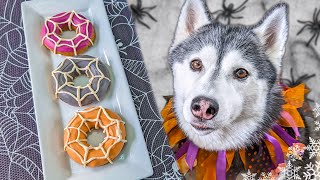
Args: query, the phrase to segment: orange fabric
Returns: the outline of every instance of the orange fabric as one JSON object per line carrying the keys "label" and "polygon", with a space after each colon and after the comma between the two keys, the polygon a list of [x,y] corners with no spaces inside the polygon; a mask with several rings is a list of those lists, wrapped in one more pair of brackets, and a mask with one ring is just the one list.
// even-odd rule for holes
{"label": "orange fabric", "polygon": [[207,151],[203,149],[199,149],[197,158],[198,162],[198,164],[200,165],[196,166],[195,172],[196,170],[196,178],[197,180],[201,180],[203,179],[206,172],[206,168],[204,163],[207,159],[212,153]]}
{"label": "orange fabric", "polygon": [[288,150],[289,146],[285,143],[286,142],[282,140],[281,137],[279,137],[272,129],[271,131],[270,129],[269,134],[275,138],[279,143],[282,149],[284,156],[285,158],[286,156],[287,152],[288,154]]}
{"label": "orange fabric", "polygon": [[290,88],[284,91],[283,92],[284,100],[289,104],[298,108],[302,107],[304,101],[305,91],[305,85],[303,84],[301,84],[295,87],[291,88]]}
{"label": "orange fabric", "polygon": [[[284,99],[286,103],[282,106],[283,110],[289,113],[293,118],[297,127],[305,127],[304,124],[303,119],[302,119],[300,114],[297,110],[297,108],[301,108],[303,106],[304,100],[304,96],[309,92],[308,89],[306,89],[304,84],[301,84],[293,88],[289,88],[283,92]],[[285,127],[291,127],[290,125],[285,119],[281,118],[278,120],[278,124]]]}
{"label": "orange fabric", "polygon": [[226,152],[227,166],[226,168],[227,172],[230,168],[232,164],[233,159],[235,154],[235,151],[231,150],[227,151]]}
{"label": "orange fabric", "polygon": [[[170,143],[172,148],[178,141],[179,141],[183,139],[183,137],[185,137],[181,131],[173,128],[178,127],[177,120],[175,119],[175,115],[173,110],[172,109],[173,102],[172,101],[172,97],[165,106],[161,112],[161,114],[164,120],[163,124],[163,128],[166,134],[168,134],[169,138],[169,145]],[[170,137],[169,135],[170,133]],[[174,132],[171,132],[172,131]],[[179,137],[176,137],[177,136]]]}
{"label": "orange fabric", "polygon": [[[186,154],[184,154],[184,155],[180,157],[177,161],[177,164],[179,168],[180,173],[185,174],[189,171],[189,169],[188,165],[186,161]],[[193,166],[194,168],[197,164],[197,160],[196,159]]]}
{"label": "orange fabric", "polygon": [[[285,159],[286,157],[286,153],[287,155],[289,146],[273,131],[271,129],[269,132],[269,136],[270,135],[276,139],[279,143],[283,152]],[[270,157],[271,157],[273,163],[276,164],[276,156],[275,151],[273,145],[273,144],[266,140],[264,140],[265,143],[268,149]]]}
{"label": "orange fabric", "polygon": [[182,131],[178,126],[177,121],[175,117],[174,113],[172,109],[173,102],[172,101],[172,97],[165,106],[161,112],[161,114],[164,120],[163,124],[163,128],[166,134],[168,134],[168,142],[171,148],[172,147],[173,147],[182,140],[186,138],[186,137]]}
{"label": "orange fabric", "polygon": [[274,164],[276,164],[276,157],[273,145],[269,141],[265,140],[264,141],[268,149],[269,153],[270,156],[273,163]]}
{"label": "orange fabric", "polygon": [[204,175],[203,180],[216,180],[216,165],[217,157],[217,153],[213,152],[206,160],[203,164],[205,165],[202,167],[206,168],[205,174]]}
{"label": "orange fabric", "polygon": [[174,147],[177,143],[186,138],[186,137],[182,131],[177,125],[176,127],[169,132],[168,136],[168,140],[170,147]]}
{"label": "orange fabric", "polygon": [[[199,159],[199,165],[196,170],[196,179],[199,180],[216,180],[216,176],[217,176],[216,172],[216,168],[217,154],[218,156],[217,152],[209,152],[205,150],[200,149],[199,152],[199,156],[198,154],[197,159]],[[228,151],[226,152],[227,164],[227,170],[231,167],[234,156],[234,151]]]}
{"label": "orange fabric", "polygon": [[[305,126],[302,118],[300,114],[297,109],[293,106],[289,104],[285,104],[284,106],[283,104],[283,110],[287,112],[291,115],[294,120],[297,127],[299,127],[304,128]],[[291,126],[285,119],[281,117],[278,121],[278,124],[284,127],[291,127]]]}
{"label": "orange fabric", "polygon": [[161,115],[165,121],[168,120],[175,118],[175,115],[173,110],[172,109],[173,104],[172,99],[170,99],[161,112]]}
{"label": "orange fabric", "polygon": [[245,149],[240,149],[239,152],[242,163],[243,161],[244,167],[245,169],[246,167],[246,160]]}
{"label": "orange fabric", "polygon": [[167,115],[168,115],[172,108],[173,103],[172,105],[172,99],[170,99],[162,110],[161,113],[161,114],[165,121],[167,119]]}
{"label": "orange fabric", "polygon": [[170,119],[166,120],[163,124],[163,128],[166,134],[168,134],[173,128],[177,126],[177,122],[175,118]]}

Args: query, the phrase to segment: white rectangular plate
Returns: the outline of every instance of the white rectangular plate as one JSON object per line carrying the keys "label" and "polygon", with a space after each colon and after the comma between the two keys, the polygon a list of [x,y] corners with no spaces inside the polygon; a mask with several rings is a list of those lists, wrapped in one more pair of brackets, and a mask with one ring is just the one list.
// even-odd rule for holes
{"label": "white rectangular plate", "polygon": [[[125,74],[111,29],[103,2],[102,0],[81,0],[55,1],[30,1],[22,3],[22,12],[30,70],[31,81],[33,92],[33,96],[41,153],[42,158],[43,172],[45,179],[61,180],[68,179],[90,179],[94,180],[103,179],[139,179],[151,176],[153,172],[144,138],[129,89],[128,83]],[[113,77],[112,82],[112,87],[102,101],[96,104],[92,104],[89,106],[102,106],[111,109],[120,115],[126,123],[127,138],[127,142],[117,159],[114,160],[114,164],[108,164],[100,167],[92,168],[86,168],[72,161],[63,149],[63,130],[76,111],[84,109],[88,107],[73,107],[61,101],[54,98],[51,73],[62,61],[66,57],[59,55],[55,55],[47,49],[41,44],[40,30],[46,18],[62,12],[74,10],[89,19],[94,24],[96,35],[96,40],[94,46],[89,48],[84,54],[90,55],[98,58],[112,70]]]}

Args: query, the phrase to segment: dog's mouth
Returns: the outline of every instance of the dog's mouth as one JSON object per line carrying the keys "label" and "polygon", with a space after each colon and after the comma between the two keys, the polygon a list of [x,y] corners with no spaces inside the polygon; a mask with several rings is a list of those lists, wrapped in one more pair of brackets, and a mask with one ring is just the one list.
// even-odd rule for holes
{"label": "dog's mouth", "polygon": [[207,125],[196,123],[190,123],[192,127],[198,131],[206,131],[206,132],[210,131],[210,132],[214,130],[215,130],[215,128],[207,126]]}

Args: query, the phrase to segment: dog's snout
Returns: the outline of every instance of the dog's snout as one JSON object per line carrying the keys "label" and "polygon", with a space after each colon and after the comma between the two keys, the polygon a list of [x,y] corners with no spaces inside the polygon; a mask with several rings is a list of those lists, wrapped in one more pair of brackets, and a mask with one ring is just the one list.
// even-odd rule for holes
{"label": "dog's snout", "polygon": [[211,120],[218,112],[219,107],[218,103],[214,100],[203,96],[199,96],[199,97],[194,98],[191,103],[191,108],[192,114],[196,117],[200,119],[207,120]]}

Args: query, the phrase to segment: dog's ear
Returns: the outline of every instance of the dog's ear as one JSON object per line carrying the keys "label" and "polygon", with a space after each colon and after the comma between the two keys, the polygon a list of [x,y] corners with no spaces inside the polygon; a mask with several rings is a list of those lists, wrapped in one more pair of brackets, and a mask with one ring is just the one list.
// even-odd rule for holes
{"label": "dog's ear", "polygon": [[205,0],[186,0],[181,10],[177,26],[176,27],[175,36],[172,43],[171,48],[175,46],[190,36],[190,34],[198,29],[203,26],[210,23],[210,17],[208,9]]}
{"label": "dog's ear", "polygon": [[284,54],[285,50],[285,46],[288,36],[288,5],[284,3],[281,3],[274,6],[268,11],[265,14],[262,20],[258,24],[253,27],[253,31],[256,33],[264,47],[267,55],[275,67],[279,76],[281,72],[282,58]]}

